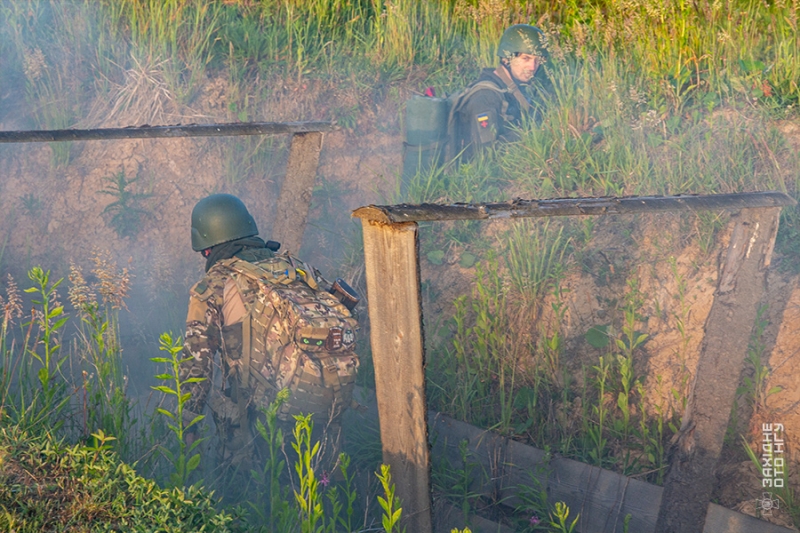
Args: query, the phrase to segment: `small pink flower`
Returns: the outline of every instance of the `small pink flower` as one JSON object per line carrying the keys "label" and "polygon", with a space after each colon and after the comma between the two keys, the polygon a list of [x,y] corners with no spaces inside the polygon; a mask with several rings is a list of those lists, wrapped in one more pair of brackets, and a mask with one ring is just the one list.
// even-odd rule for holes
{"label": "small pink flower", "polygon": [[538,516],[534,515],[532,515],[529,520],[530,524],[533,526],[535,526],[539,524],[541,520],[540,520]]}
{"label": "small pink flower", "polygon": [[330,482],[330,479],[327,472],[323,472],[320,478],[320,484],[322,484],[326,489]]}

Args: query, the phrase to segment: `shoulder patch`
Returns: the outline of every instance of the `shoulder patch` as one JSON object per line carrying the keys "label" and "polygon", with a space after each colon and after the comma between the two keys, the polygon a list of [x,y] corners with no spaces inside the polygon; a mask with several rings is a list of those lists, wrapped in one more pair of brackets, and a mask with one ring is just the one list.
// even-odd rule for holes
{"label": "shoulder patch", "polygon": [[211,287],[209,278],[206,276],[193,286],[190,292],[190,296],[197,299],[201,301],[205,301],[215,294]]}
{"label": "shoulder patch", "polygon": [[489,125],[489,114],[487,113],[480,113],[476,115],[476,119],[478,124],[481,128],[487,128]]}
{"label": "shoulder patch", "polygon": [[201,295],[205,293],[207,291],[208,287],[206,280],[203,280],[198,283],[197,283],[193,289],[193,290],[196,294]]}

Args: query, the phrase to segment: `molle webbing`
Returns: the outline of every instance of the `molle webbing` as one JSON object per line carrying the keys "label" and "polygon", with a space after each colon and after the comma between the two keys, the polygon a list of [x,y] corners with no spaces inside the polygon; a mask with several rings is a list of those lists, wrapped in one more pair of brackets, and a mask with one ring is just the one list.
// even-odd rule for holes
{"label": "molle webbing", "polygon": [[[313,413],[336,418],[350,403],[359,360],[354,352],[356,323],[345,306],[332,295],[319,289],[318,272],[302,261],[287,255],[280,255],[255,264],[235,259],[223,261],[222,266],[228,269],[240,292],[247,312],[242,324],[242,347],[239,398],[259,402],[259,395],[273,396],[279,389],[289,388],[291,396],[278,413],[283,420],[300,413]],[[246,405],[239,404],[240,416],[246,416]]]}

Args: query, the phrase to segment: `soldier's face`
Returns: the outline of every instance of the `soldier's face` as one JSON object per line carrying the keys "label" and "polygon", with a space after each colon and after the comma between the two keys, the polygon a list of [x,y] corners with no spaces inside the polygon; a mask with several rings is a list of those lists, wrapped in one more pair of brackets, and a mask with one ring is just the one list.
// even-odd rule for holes
{"label": "soldier's face", "polygon": [[518,55],[510,60],[509,66],[512,76],[519,81],[525,83],[529,82],[533,77],[541,62],[541,58],[537,56],[523,53]]}

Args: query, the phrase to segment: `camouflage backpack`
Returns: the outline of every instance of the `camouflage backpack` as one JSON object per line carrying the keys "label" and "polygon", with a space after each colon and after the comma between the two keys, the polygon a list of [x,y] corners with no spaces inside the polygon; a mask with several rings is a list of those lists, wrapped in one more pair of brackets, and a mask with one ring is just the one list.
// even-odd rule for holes
{"label": "camouflage backpack", "polygon": [[271,400],[280,389],[288,388],[291,394],[279,412],[279,418],[286,420],[299,413],[310,413],[335,420],[350,404],[359,361],[354,351],[357,325],[348,308],[330,292],[319,287],[324,280],[314,268],[287,254],[282,254],[256,263],[251,263],[234,257],[218,263],[229,271],[239,290],[247,312],[242,324],[242,354],[240,366],[240,379],[241,389],[253,391],[253,401],[260,402]]}

